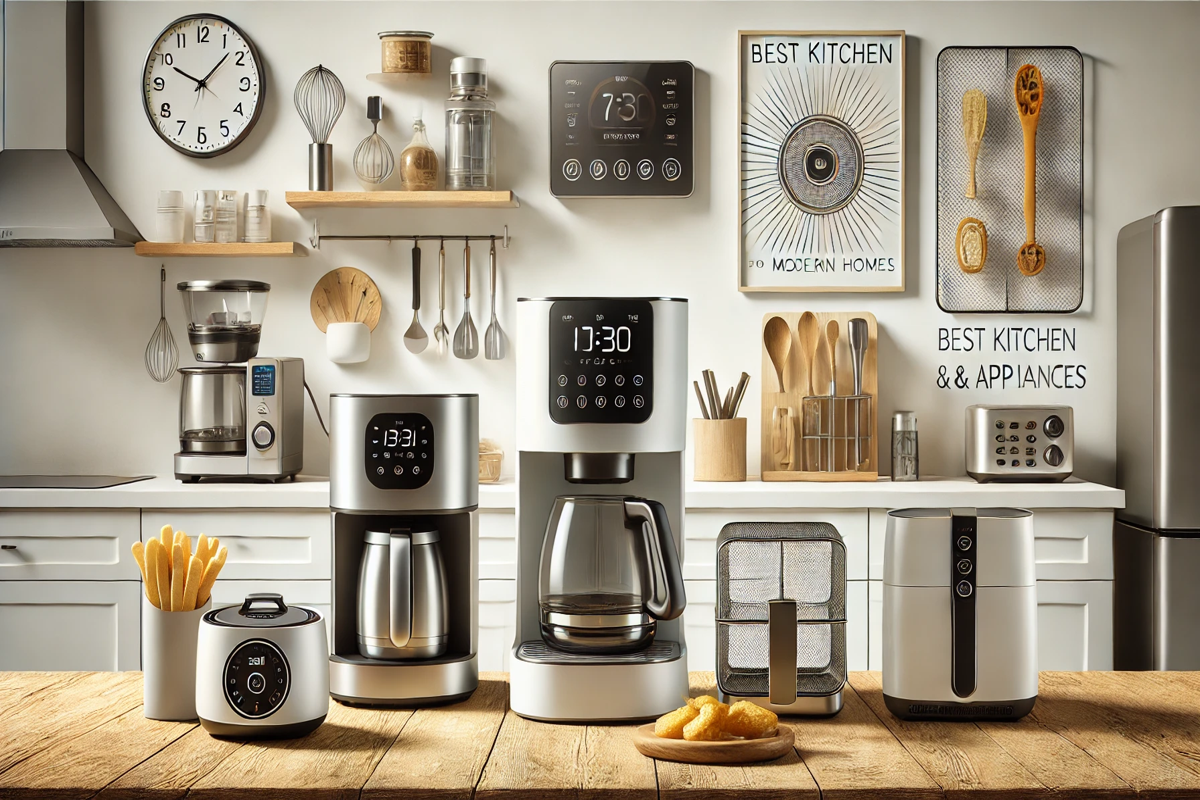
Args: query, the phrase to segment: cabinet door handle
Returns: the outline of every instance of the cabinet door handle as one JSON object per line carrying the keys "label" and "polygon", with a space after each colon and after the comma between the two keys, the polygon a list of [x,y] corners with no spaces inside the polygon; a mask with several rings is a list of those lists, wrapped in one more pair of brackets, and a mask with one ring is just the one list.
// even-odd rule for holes
{"label": "cabinet door handle", "polygon": [[0,545],[0,550],[13,551],[17,549],[16,545],[9,544]]}

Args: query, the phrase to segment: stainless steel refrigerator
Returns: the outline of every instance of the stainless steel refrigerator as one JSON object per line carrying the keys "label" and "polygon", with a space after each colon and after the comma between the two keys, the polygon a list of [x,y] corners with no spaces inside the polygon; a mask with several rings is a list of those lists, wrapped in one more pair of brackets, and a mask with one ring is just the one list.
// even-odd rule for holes
{"label": "stainless steel refrigerator", "polygon": [[1173,207],[1124,227],[1118,235],[1117,428],[1117,485],[1126,491],[1126,508],[1117,512],[1114,530],[1114,669],[1200,670],[1200,207]]}

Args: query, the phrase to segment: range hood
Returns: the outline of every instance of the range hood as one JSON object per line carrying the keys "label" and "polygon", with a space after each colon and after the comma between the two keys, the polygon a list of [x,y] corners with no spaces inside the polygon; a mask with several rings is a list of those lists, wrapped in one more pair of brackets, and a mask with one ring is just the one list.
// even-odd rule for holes
{"label": "range hood", "polygon": [[83,0],[40,0],[33,2],[0,2],[3,18],[3,149],[0,153],[0,247],[129,247],[143,238],[84,160]]}

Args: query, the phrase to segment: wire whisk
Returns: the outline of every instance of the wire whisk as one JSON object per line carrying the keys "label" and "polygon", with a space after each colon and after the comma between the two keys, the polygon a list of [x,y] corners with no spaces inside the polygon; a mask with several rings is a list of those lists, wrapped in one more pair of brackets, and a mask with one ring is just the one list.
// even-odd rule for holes
{"label": "wire whisk", "polygon": [[179,354],[172,332],[165,317],[165,290],[166,282],[165,267],[161,267],[160,284],[160,319],[145,350],[145,365],[148,373],[156,382],[165,383],[172,378],[178,366]]}
{"label": "wire whisk", "polygon": [[378,125],[382,118],[382,102],[380,96],[369,96],[367,104],[367,117],[373,124],[373,132],[361,141],[354,153],[353,164],[356,175],[365,184],[376,186],[385,182],[394,171],[394,155],[389,145],[378,133]]}
{"label": "wire whisk", "polygon": [[328,139],[344,108],[345,102],[345,91],[341,82],[334,73],[319,64],[302,75],[294,90],[294,101],[297,111],[313,140],[309,147],[309,190],[314,191],[329,191],[333,189],[333,166],[332,145],[328,143]]}

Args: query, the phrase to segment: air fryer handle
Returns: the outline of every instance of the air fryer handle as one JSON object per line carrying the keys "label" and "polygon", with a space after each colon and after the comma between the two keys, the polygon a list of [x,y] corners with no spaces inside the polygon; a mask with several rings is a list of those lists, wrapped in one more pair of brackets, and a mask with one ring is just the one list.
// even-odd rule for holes
{"label": "air fryer handle", "polygon": [[679,617],[683,612],[686,605],[685,589],[677,551],[665,507],[659,502],[637,498],[625,500],[625,512],[628,520],[640,522],[639,526],[645,533],[645,526],[649,526],[648,539],[651,561],[650,566],[652,593],[645,605],[650,615],[659,620],[670,620]]}
{"label": "air fryer handle", "polygon": [[390,637],[394,646],[400,648],[408,646],[412,630],[412,558],[411,535],[406,531],[391,531],[389,547],[390,555],[390,583],[389,587],[390,625]]}

